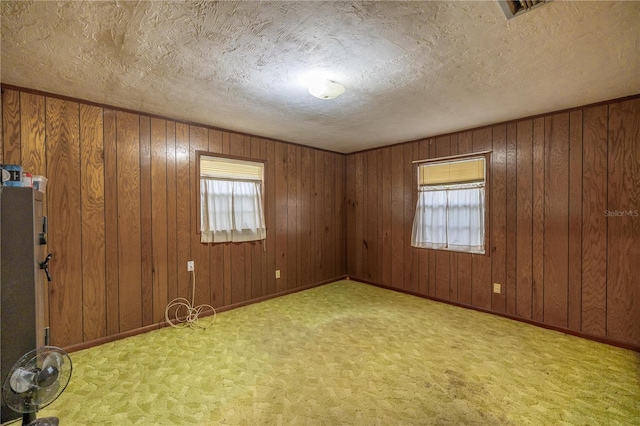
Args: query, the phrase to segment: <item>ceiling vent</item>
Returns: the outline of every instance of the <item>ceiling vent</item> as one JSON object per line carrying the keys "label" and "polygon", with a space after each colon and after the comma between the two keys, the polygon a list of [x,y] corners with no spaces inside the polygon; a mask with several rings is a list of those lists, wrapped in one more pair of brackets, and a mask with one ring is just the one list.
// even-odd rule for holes
{"label": "ceiling vent", "polygon": [[516,16],[519,16],[526,12],[543,4],[548,0],[498,0],[498,4],[499,3],[507,18],[510,19]]}

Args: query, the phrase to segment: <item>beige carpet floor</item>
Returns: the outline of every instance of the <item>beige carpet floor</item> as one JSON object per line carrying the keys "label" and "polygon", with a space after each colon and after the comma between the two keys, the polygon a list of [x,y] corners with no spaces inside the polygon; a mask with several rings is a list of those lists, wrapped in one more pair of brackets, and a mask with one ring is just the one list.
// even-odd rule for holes
{"label": "beige carpet floor", "polygon": [[37,415],[59,415],[62,425],[518,425],[640,425],[640,354],[487,314],[443,304],[351,281],[341,281],[219,314],[208,330],[166,328],[70,354],[74,364],[72,380],[60,398]]}

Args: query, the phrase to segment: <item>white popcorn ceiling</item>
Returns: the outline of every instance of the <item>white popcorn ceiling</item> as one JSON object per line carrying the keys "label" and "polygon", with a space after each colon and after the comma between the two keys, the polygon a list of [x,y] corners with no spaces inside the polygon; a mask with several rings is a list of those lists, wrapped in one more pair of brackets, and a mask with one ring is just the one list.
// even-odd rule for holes
{"label": "white popcorn ceiling", "polygon": [[[1,79],[3,83],[242,132],[347,153],[640,93],[640,1],[553,1],[508,21],[496,1],[329,2],[93,1],[1,1],[2,24]],[[312,70],[325,71],[329,77],[347,88],[345,94],[335,100],[321,100],[310,96],[299,79]]]}

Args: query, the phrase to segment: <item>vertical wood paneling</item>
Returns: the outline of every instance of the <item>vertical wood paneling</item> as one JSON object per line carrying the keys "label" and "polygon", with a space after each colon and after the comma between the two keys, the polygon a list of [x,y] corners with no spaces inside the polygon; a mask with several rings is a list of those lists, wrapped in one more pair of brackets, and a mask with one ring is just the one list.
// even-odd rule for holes
{"label": "vertical wood paneling", "polygon": [[2,120],[3,142],[1,158],[3,164],[20,164],[21,158],[21,135],[20,92],[12,90],[3,90],[2,95],[3,102],[2,109]]}
{"label": "vertical wood paneling", "polygon": [[[20,162],[25,172],[30,172],[34,175],[46,175],[45,140],[45,98],[41,96],[27,93],[20,94],[20,146],[21,158]],[[44,203],[46,208],[46,200]]]}
{"label": "vertical wood paneling", "polygon": [[[486,309],[490,309],[491,305],[491,260],[490,256],[482,255],[472,255],[472,305]],[[492,150],[492,128],[485,128],[473,131],[472,138],[473,151],[478,152]],[[491,198],[486,196],[485,201],[485,212],[491,212],[492,207]],[[487,231],[485,237],[491,242],[490,228],[485,226]],[[490,189],[492,182],[491,176],[488,176],[487,182]],[[486,223],[490,223],[489,219]]]}
{"label": "vertical wood paneling", "polygon": [[607,289],[607,219],[605,215],[607,208],[607,147],[608,107],[604,105],[585,109],[583,116],[583,184],[582,233],[583,237],[582,252],[582,332],[602,337],[606,335]]}
{"label": "vertical wood paneling", "polygon": [[562,327],[567,327],[568,279],[568,172],[569,156],[568,113],[563,113],[545,117],[545,161],[547,166],[545,170],[544,249],[544,320],[549,324]]}
{"label": "vertical wood paneling", "polygon": [[[238,303],[246,299],[246,282],[249,277],[246,276],[247,264],[251,262],[247,257],[245,251],[245,244],[229,243],[230,249],[231,271],[230,269],[231,287],[231,303]],[[232,133],[230,135],[229,154],[240,157],[245,155],[243,136],[238,134]],[[283,279],[286,280],[286,272],[283,272]],[[287,253],[286,249],[282,252]]]}
{"label": "vertical wood paneling", "polygon": [[[225,244],[212,244],[209,248],[210,257],[209,262],[210,272],[209,276],[210,298],[209,304],[215,308],[218,308],[224,305],[224,276],[225,272],[224,267],[224,250]],[[208,136],[209,145],[208,152],[221,154],[223,149],[223,135],[222,131],[218,130],[209,129]],[[265,169],[265,177],[267,173]]]}
{"label": "vertical wood paneling", "polygon": [[314,282],[321,280],[324,273],[324,252],[321,244],[324,230],[323,215],[324,217],[324,188],[326,184],[325,175],[323,153],[315,150],[314,155],[314,165],[315,169],[314,188],[314,232],[312,240],[314,249],[315,267],[314,266],[315,274],[313,277]]}
{"label": "vertical wood paneling", "polygon": [[[449,300],[450,278],[450,269],[449,265],[450,259],[450,253],[447,251],[436,250],[435,255],[436,278],[435,285],[435,297],[445,300]],[[450,155],[451,151],[449,135],[448,136],[440,137],[435,140],[435,157],[445,157]]]}
{"label": "vertical wood paneling", "polygon": [[140,117],[136,114],[117,112],[117,130],[116,134],[117,166],[118,228],[118,262],[119,286],[120,331],[132,330],[143,326],[142,313],[142,289],[141,282],[142,270],[141,247],[140,166],[140,142],[139,125]]}
{"label": "vertical wood paneling", "polygon": [[[494,300],[497,304],[496,310],[502,312],[511,311],[512,315],[515,311],[514,302],[516,298],[513,293],[517,286],[516,282],[517,264],[517,217],[520,207],[517,202],[517,123],[507,123],[506,156],[506,280],[507,294],[502,293],[496,298],[494,294]],[[508,303],[507,297],[510,298],[511,304]]]}
{"label": "vertical wood paneling", "polygon": [[[382,161],[380,173],[382,179],[381,192],[379,202],[380,202],[382,231],[381,240],[382,245],[381,250],[381,268],[382,276],[381,281],[383,285],[392,286],[392,263],[393,259],[392,254],[392,184],[391,173],[392,169],[391,148],[381,148],[381,155]],[[349,220],[350,217],[347,213],[347,230],[350,225]],[[349,255],[348,248],[349,239],[347,239],[347,255]],[[347,184],[350,184],[349,176],[347,176]],[[347,162],[351,158],[347,156]]]}
{"label": "vertical wood paneling", "polygon": [[178,220],[177,205],[177,188],[176,147],[176,123],[172,121],[167,121],[166,126],[166,201],[167,247],[167,303],[178,296],[178,263],[177,224]]}
{"label": "vertical wood paneling", "polygon": [[323,203],[324,215],[322,221],[324,225],[323,238],[322,242],[323,246],[323,269],[322,282],[336,276],[334,271],[335,267],[333,252],[333,238],[334,224],[332,220],[332,213],[335,209],[333,204],[334,200],[335,186],[335,164],[332,160],[332,154],[325,151],[323,152],[325,176],[325,184],[323,187]]}
{"label": "vertical wood paneling", "polygon": [[532,305],[532,318],[537,321],[544,322],[544,241],[545,183],[545,172],[546,168],[545,161],[545,119],[542,117],[534,119],[533,128],[533,147],[532,149],[533,161],[533,234],[532,255],[533,279],[532,283],[533,287],[532,292],[533,296]]}
{"label": "vertical wood paneling", "polygon": [[[396,288],[403,288],[404,284],[404,275],[405,273],[403,260],[404,258],[404,241],[403,234],[404,230],[403,226],[404,216],[403,200],[404,190],[404,178],[403,170],[405,166],[403,149],[402,145],[396,145],[391,148],[391,245],[392,249],[391,278],[391,285]],[[358,221],[356,219],[356,226]]]}
{"label": "vertical wood paneling", "polygon": [[177,255],[176,259],[177,275],[177,296],[191,300],[192,287],[190,274],[187,270],[187,261],[192,260],[191,253],[191,240],[190,236],[191,228],[191,209],[189,163],[190,158],[189,137],[189,126],[182,123],[176,123],[175,145],[176,199],[176,241]]}
{"label": "vertical wood paneling", "polygon": [[[460,254],[458,257],[458,302],[464,304],[471,305],[472,293],[472,254]],[[467,154],[473,152],[472,139],[472,132],[463,132],[458,135],[458,154]],[[492,220],[487,215],[484,220]],[[488,246],[490,251],[492,249]]]}
{"label": "vertical wood paneling", "polygon": [[[422,294],[429,294],[429,250],[425,249],[417,249],[418,265],[418,287],[417,291]],[[418,160],[428,159],[429,155],[429,141],[426,139],[419,141],[418,152]],[[416,176],[417,181],[417,165],[415,170]],[[383,207],[383,213],[387,208]]]}
{"label": "vertical wood paneling", "polygon": [[[110,335],[162,320],[167,300],[178,296],[189,297],[191,287],[185,261],[195,259],[197,271],[206,264],[209,270],[198,275],[198,300],[219,307],[311,283],[356,270],[373,281],[429,295],[473,305],[587,333],[637,345],[640,301],[634,279],[638,276],[638,219],[634,214],[638,204],[638,143],[639,99],[622,101],[410,143],[345,156],[296,146],[122,112],[5,89],[2,96],[1,161],[22,164],[25,169],[48,177],[47,205],[50,219],[49,248],[54,254],[50,310],[53,343],[65,346]],[[414,159],[439,156],[446,138],[451,154],[493,149],[489,188],[495,190],[488,198],[490,253],[486,256],[448,253],[448,263],[435,251],[410,248],[409,241],[416,199]],[[260,244],[200,245],[194,201],[198,193],[194,154],[197,149],[268,160],[265,175],[266,253]],[[507,289],[503,300],[491,295],[491,282],[499,280],[503,270]],[[504,261],[492,250],[504,230]],[[273,271],[281,268],[283,279],[276,281]],[[497,163],[504,150],[505,171]],[[503,198],[505,225],[501,224]]]}
{"label": "vertical wood paneling", "polygon": [[[411,201],[411,207],[409,210],[410,217],[408,221],[408,246],[411,251],[412,260],[411,264],[412,286],[412,291],[419,292],[421,286],[426,286],[426,280],[421,281],[420,264],[420,253],[426,250],[416,248],[411,246],[413,227],[413,222],[415,215],[418,198],[417,183],[417,165],[411,163],[420,158],[420,142],[417,141],[411,144],[412,150],[412,155],[409,161],[410,176],[413,180],[409,187],[412,196]],[[451,291],[456,293],[452,297],[457,298],[457,282],[451,281]]]}
{"label": "vertical wood paneling", "polygon": [[363,245],[364,256],[366,260],[367,269],[365,278],[378,283],[380,279],[379,269],[378,256],[379,245],[378,240],[378,194],[380,187],[378,183],[379,173],[379,151],[370,151],[365,154],[366,170],[366,179],[365,192],[366,196],[364,234]]}
{"label": "vertical wood paneling", "polygon": [[298,151],[300,168],[300,179],[299,181],[301,198],[298,204],[298,244],[299,248],[298,255],[298,272],[299,282],[306,284],[312,282],[310,276],[311,268],[312,248],[309,243],[312,233],[313,216],[314,212],[311,207],[313,204],[313,178],[311,175],[311,164],[312,159],[311,150],[302,149]]}
{"label": "vertical wood paneling", "polygon": [[143,325],[149,325],[153,323],[153,274],[152,231],[151,168],[151,126],[150,117],[140,116],[140,147],[139,151],[140,159],[140,244],[142,299],[142,319]]}
{"label": "vertical wood paneling", "polygon": [[105,192],[103,150],[103,108],[84,105],[80,105],[80,139],[81,183],[82,247],[82,287],[83,339],[87,341],[106,336],[107,332],[106,299],[105,226]]}
{"label": "vertical wood paneling", "polygon": [[168,191],[167,167],[168,159],[166,120],[152,118],[151,123],[151,199],[152,273],[153,323],[163,322],[166,305],[170,301],[168,294],[168,271],[169,267],[168,260],[168,218],[169,206],[167,201]]}
{"label": "vertical wood paneling", "polygon": [[517,258],[516,273],[516,299],[508,303],[509,313],[528,319],[532,319],[533,291],[532,281],[533,277],[532,259],[533,238],[533,171],[532,164],[533,158],[532,154],[533,144],[533,120],[518,121],[517,128],[517,218],[516,222],[517,232],[517,241],[516,254]]}
{"label": "vertical wood paneling", "polygon": [[50,284],[50,313],[51,343],[57,346],[64,346],[83,340],[82,291],[82,225],[81,208],[79,118],[79,104],[47,97],[46,121],[47,143],[47,175],[51,182],[47,187],[49,208],[48,206],[49,229],[48,248],[53,255],[51,270],[53,280]]}
{"label": "vertical wood paneling", "polygon": [[[292,289],[299,285],[297,265],[298,246],[298,223],[299,219],[298,214],[298,182],[299,182],[297,157],[298,147],[294,145],[288,145],[286,149],[287,161],[287,223],[286,227],[287,239],[287,269],[286,273],[287,277],[287,289]],[[328,182],[323,179],[324,184],[318,188],[319,193],[324,194],[324,189]],[[322,205],[318,208],[322,214],[321,218],[324,216],[323,211],[324,206]],[[323,161],[321,156],[322,168],[324,169]],[[323,225],[322,218],[319,222]]]}
{"label": "vertical wood paneling", "polygon": [[582,181],[582,157],[583,153],[582,144],[582,110],[570,112],[569,119],[569,200],[568,269],[568,328],[575,331],[580,331],[581,327],[582,261],[581,253],[582,249],[582,198],[583,194]]}
{"label": "vertical wood paneling", "polygon": [[275,294],[277,287],[276,285],[275,272],[277,265],[277,254],[276,243],[277,237],[276,212],[277,201],[276,188],[277,184],[276,179],[276,169],[275,142],[270,141],[266,141],[266,149],[267,161],[266,166],[267,170],[266,183],[267,181],[266,200],[266,207],[267,235],[267,287],[269,294]]}
{"label": "vertical wood paneling", "polygon": [[607,336],[616,340],[624,340],[640,346],[640,224],[640,119],[640,98],[611,105],[609,118],[607,232],[608,247],[607,266]]}
{"label": "vertical wood paneling", "polygon": [[[251,252],[252,266],[251,264],[252,277],[250,281],[251,287],[251,298],[254,299],[262,296],[266,294],[266,279],[265,275],[266,263],[266,258],[264,255],[264,241],[260,241],[248,245]],[[257,138],[250,138],[250,157],[255,160],[261,160],[265,158],[264,144]],[[214,276],[214,274],[210,272],[210,276]],[[211,245],[210,250],[214,247]]]}
{"label": "vertical wood paneling", "polygon": [[487,195],[491,196],[492,212],[486,216],[485,221],[491,230],[491,239],[490,244],[492,268],[492,283],[499,283],[502,287],[501,293],[492,293],[491,308],[504,313],[506,300],[504,295],[514,293],[515,288],[507,279],[506,269],[507,265],[507,210],[516,207],[507,203],[507,139],[514,138],[513,126],[511,122],[508,126],[502,125],[494,126],[493,135],[493,149],[491,158],[490,171],[492,179]]}
{"label": "vertical wood paneling", "polygon": [[416,194],[416,178],[411,163],[413,159],[413,143],[402,144],[403,152],[402,168],[403,176],[402,196],[403,210],[402,233],[404,285],[404,289],[411,291],[414,289],[414,284],[415,278],[413,268],[413,249],[411,246],[411,240],[412,224],[415,211],[415,206],[414,197]]}
{"label": "vertical wood paneling", "polygon": [[191,251],[191,258],[194,262],[194,269],[196,280],[196,290],[194,300],[195,305],[210,304],[210,297],[209,278],[210,274],[208,245],[200,243],[197,206],[200,195],[200,187],[199,183],[200,179],[197,173],[197,160],[196,151],[207,151],[209,146],[208,130],[206,128],[197,126],[190,126],[189,141],[190,173],[190,195],[191,217],[190,221]]}
{"label": "vertical wood paneling", "polygon": [[334,155],[335,169],[335,197],[334,201],[335,211],[333,221],[335,228],[335,240],[332,245],[335,249],[335,276],[341,276],[346,273],[345,264],[346,253],[345,252],[345,210],[346,206],[345,187],[345,155]]}
{"label": "vertical wood paneling", "polygon": [[106,285],[106,315],[107,335],[114,335],[120,331],[119,281],[118,272],[118,223],[117,156],[116,141],[117,137],[116,130],[116,112],[112,110],[104,110],[103,117],[104,129],[103,133],[104,153],[104,173],[105,185],[104,189],[105,203],[105,259],[106,269],[105,273]]}
{"label": "vertical wood paneling", "polygon": [[276,280],[276,292],[285,291],[288,287],[287,277],[288,265],[287,249],[288,243],[287,227],[288,223],[288,194],[287,190],[288,186],[287,175],[287,145],[276,141],[275,146],[275,159],[274,163],[275,169],[275,209],[278,213],[276,216],[276,268],[281,274],[280,278]]}

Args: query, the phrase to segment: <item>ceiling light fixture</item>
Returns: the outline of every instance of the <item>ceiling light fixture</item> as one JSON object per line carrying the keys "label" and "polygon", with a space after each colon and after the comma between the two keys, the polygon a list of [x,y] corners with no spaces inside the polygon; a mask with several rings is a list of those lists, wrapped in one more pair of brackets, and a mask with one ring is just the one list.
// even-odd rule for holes
{"label": "ceiling light fixture", "polygon": [[317,98],[322,99],[333,99],[341,95],[345,92],[345,87],[331,80],[323,79],[312,82],[309,86],[308,90],[310,94]]}

